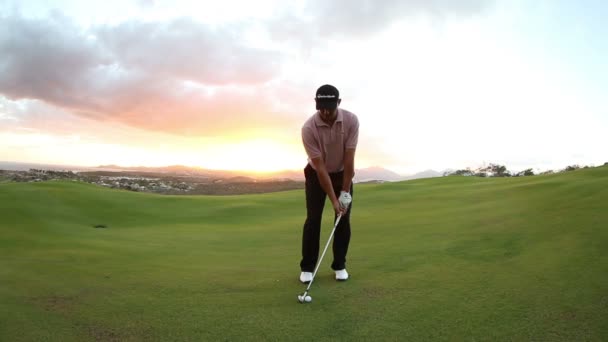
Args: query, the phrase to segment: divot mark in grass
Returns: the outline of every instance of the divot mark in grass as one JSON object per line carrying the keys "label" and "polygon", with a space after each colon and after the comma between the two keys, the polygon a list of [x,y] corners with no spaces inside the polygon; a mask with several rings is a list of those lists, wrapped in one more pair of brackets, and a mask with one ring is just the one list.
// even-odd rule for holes
{"label": "divot mark in grass", "polygon": [[93,228],[97,228],[102,229],[108,228],[107,225],[103,224],[97,224],[93,225]]}

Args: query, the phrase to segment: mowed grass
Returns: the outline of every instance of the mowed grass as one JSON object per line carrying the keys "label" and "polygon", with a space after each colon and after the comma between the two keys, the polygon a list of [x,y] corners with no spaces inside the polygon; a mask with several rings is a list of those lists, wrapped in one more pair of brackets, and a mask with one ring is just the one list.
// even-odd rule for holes
{"label": "mowed grass", "polygon": [[[301,234],[305,213],[303,191],[237,196],[166,196],[113,190],[80,183],[61,182],[0,184],[0,341],[218,341],[377,340],[438,341],[607,341],[608,333],[608,166],[553,175],[518,178],[492,178],[452,177],[355,186],[352,220],[353,230],[347,266],[352,278],[341,284],[332,279],[330,250],[311,289],[312,304],[298,304],[297,297],[305,288],[298,282]],[[333,226],[328,205],[323,225],[322,248]]]}

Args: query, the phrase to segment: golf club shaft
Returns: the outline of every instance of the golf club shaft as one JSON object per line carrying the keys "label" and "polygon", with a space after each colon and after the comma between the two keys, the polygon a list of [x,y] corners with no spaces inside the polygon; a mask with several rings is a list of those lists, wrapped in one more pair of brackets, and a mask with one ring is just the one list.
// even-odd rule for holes
{"label": "golf club shaft", "polygon": [[329,245],[331,241],[337,226],[339,223],[342,215],[340,213],[337,218],[335,223],[328,240],[323,251],[319,260],[316,266],[311,280],[305,292],[305,294],[308,292],[315,278],[317,272],[324,256]]}

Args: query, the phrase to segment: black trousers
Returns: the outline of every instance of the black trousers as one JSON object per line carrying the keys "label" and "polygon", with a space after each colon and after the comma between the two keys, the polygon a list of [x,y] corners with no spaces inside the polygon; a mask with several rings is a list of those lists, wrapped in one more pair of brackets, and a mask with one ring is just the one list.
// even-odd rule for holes
{"label": "black trousers", "polygon": [[[302,250],[302,258],[300,265],[301,271],[306,272],[313,272],[319,257],[320,245],[320,236],[322,215],[327,195],[320,184],[316,171],[308,164],[304,170],[305,178],[305,187],[307,216],[303,227]],[[330,267],[334,270],[340,270],[345,268],[346,258],[351,235],[350,218],[351,207],[341,219],[334,234],[333,246],[333,261]],[[336,196],[339,197],[343,182],[343,172],[329,174]],[[353,195],[353,187],[351,183],[350,194]],[[334,214],[334,223],[336,218]]]}

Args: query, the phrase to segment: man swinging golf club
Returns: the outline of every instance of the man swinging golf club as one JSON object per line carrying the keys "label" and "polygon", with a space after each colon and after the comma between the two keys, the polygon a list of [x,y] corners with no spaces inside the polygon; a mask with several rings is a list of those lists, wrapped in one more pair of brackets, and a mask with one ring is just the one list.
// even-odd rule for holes
{"label": "man swinging golf club", "polygon": [[341,102],[338,89],[331,85],[322,85],[316,92],[315,99],[317,112],[304,123],[302,130],[302,138],[304,147],[308,156],[308,163],[304,170],[307,216],[303,227],[301,271],[300,278],[301,283],[310,283],[313,279],[313,272],[318,261],[321,224],[322,215],[327,195],[332,203],[335,219],[340,215],[340,220],[335,227],[333,246],[333,260],[331,267],[335,272],[335,278],[339,281],[345,281],[350,277],[346,269],[346,257],[351,236],[350,217],[350,207],[353,193],[354,159],[358,138],[359,121],[356,115],[346,110],[338,108]]}

